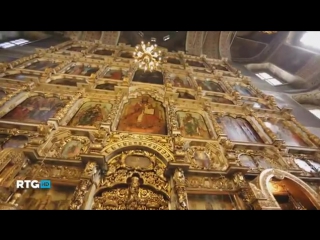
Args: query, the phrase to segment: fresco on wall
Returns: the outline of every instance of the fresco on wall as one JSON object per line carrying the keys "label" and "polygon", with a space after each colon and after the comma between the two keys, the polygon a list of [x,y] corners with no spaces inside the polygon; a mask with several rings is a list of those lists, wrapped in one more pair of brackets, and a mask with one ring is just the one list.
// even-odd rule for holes
{"label": "fresco on wall", "polygon": [[86,84],[88,83],[84,80],[79,80],[63,78],[61,79],[56,79],[49,82],[49,84],[53,84],[67,86],[72,86],[76,87],[78,83],[82,84]]}
{"label": "fresco on wall", "polygon": [[80,52],[87,49],[87,47],[77,46],[72,46],[66,49],[67,50],[69,51]]}
{"label": "fresco on wall", "polygon": [[167,134],[167,128],[166,121],[165,110],[161,103],[155,100],[147,95],[134,99],[130,99],[128,103],[125,104],[122,115],[119,122],[118,130],[121,131],[139,132],[143,133],[162,134],[164,135]]}
{"label": "fresco on wall", "polygon": [[189,66],[196,67],[205,68],[205,65],[201,62],[197,61],[187,60],[186,62]]}
{"label": "fresco on wall", "polygon": [[6,94],[5,90],[1,89],[0,90],[0,100],[6,96]]}
{"label": "fresco on wall", "polygon": [[234,197],[228,194],[218,195],[206,195],[202,194],[197,195],[193,194],[188,194],[188,198],[189,208],[191,210],[237,210],[236,205],[234,199]]}
{"label": "fresco on wall", "polygon": [[225,104],[234,105],[234,103],[230,100],[223,97],[215,96],[209,96],[211,97],[211,101],[217,103]]}
{"label": "fresco on wall", "polygon": [[253,97],[255,96],[248,88],[237,84],[236,83],[233,87],[234,90],[240,93],[240,95],[248,96]]}
{"label": "fresco on wall", "polygon": [[95,74],[100,69],[97,67],[92,67],[88,65],[74,65],[72,66],[64,72],[65,74],[78,75],[87,76],[91,76],[91,74]]}
{"label": "fresco on wall", "polygon": [[275,123],[268,122],[264,122],[267,127],[271,129],[274,134],[280,139],[284,140],[286,143],[286,145],[293,146],[300,146],[304,147],[308,146],[300,136],[289,129],[281,122]]}
{"label": "fresco on wall", "polygon": [[82,105],[78,111],[69,123],[68,125],[74,127],[91,127],[96,125],[106,120],[111,109],[112,105],[108,103],[91,102],[87,102]]}
{"label": "fresco on wall", "polygon": [[163,85],[164,81],[163,80],[163,74],[159,71],[147,72],[149,71],[145,72],[142,70],[137,70],[135,73],[135,74],[132,81],[134,82],[138,82],[154,84],[158,84]]}
{"label": "fresco on wall", "polygon": [[5,76],[2,78],[7,78],[9,79],[23,81],[27,79],[39,78],[40,77],[39,75],[29,74],[10,74]]}
{"label": "fresco on wall", "polygon": [[70,141],[63,147],[61,154],[61,158],[66,158],[64,159],[73,158],[77,156],[81,153],[81,149],[82,145],[80,141],[74,140]]}
{"label": "fresco on wall", "polygon": [[233,118],[229,116],[226,116],[222,117],[218,117],[216,121],[220,124],[223,129],[225,133],[231,141],[250,142],[263,143],[263,141],[262,140],[258,134],[247,120],[242,118]]}
{"label": "fresco on wall", "polygon": [[208,129],[204,120],[203,116],[198,113],[192,112],[185,112],[179,111],[177,112],[176,112],[180,130],[183,137],[198,138],[203,138],[207,139],[211,137],[210,136]]}
{"label": "fresco on wall", "polygon": [[208,91],[219,92],[223,93],[225,92],[220,85],[220,84],[217,83],[212,81],[206,80],[196,80],[196,81],[199,87],[200,86],[203,90]]}
{"label": "fresco on wall", "polygon": [[24,146],[28,141],[28,137],[21,135],[17,135],[19,136],[14,136],[10,137],[10,139],[3,144],[3,149],[8,148],[23,148]]}
{"label": "fresco on wall", "polygon": [[58,66],[59,64],[59,63],[51,61],[46,61],[42,60],[44,61],[38,61],[34,62],[31,64],[23,68],[31,70],[43,71],[47,68],[54,68]]}
{"label": "fresco on wall", "polygon": [[192,88],[192,86],[190,82],[188,77],[185,76],[181,77],[180,77],[174,74],[171,74],[170,77],[172,84],[175,87],[188,88]]}
{"label": "fresco on wall", "polygon": [[133,58],[133,53],[129,52],[121,52],[120,57],[125,58]]}
{"label": "fresco on wall", "polygon": [[67,101],[60,100],[59,98],[51,97],[47,98],[40,96],[34,96],[27,99],[21,103],[8,113],[1,118],[1,119],[5,120],[9,120],[26,122],[33,123],[46,122],[50,118],[51,118],[60,110],[66,105]]}
{"label": "fresco on wall", "polygon": [[177,65],[181,64],[180,60],[175,58],[168,58],[167,61],[167,63],[174,64],[179,64]]}
{"label": "fresco on wall", "polygon": [[93,54],[101,55],[106,56],[112,56],[110,55],[114,54],[115,51],[106,49],[99,49],[95,50]]}
{"label": "fresco on wall", "polygon": [[108,90],[111,91],[115,90],[115,86],[117,86],[117,84],[107,83],[103,84],[100,84],[96,86],[96,89],[104,90]]}
{"label": "fresco on wall", "polygon": [[125,75],[124,70],[123,72],[122,68],[111,68],[107,70],[103,76],[103,78],[107,78],[115,80],[123,80],[123,79]]}
{"label": "fresco on wall", "polygon": [[187,92],[180,92],[179,90],[178,94],[179,94],[178,98],[184,99],[195,100],[195,97],[189,93]]}

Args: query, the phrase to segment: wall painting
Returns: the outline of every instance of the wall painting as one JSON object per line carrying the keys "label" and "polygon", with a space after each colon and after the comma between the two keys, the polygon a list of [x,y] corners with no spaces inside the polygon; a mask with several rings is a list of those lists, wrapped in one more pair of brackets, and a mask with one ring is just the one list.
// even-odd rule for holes
{"label": "wall painting", "polygon": [[84,80],[79,80],[63,78],[61,79],[56,79],[49,82],[49,84],[53,84],[67,86],[72,86],[76,87],[78,83],[81,84],[86,84],[88,83]]}
{"label": "wall painting", "polygon": [[216,70],[229,71],[226,67],[219,65],[213,65],[213,66]]}
{"label": "wall painting", "polygon": [[120,57],[125,58],[133,58],[133,53],[129,52],[121,52]]}
{"label": "wall painting", "polygon": [[115,51],[106,49],[98,49],[94,51],[93,54],[101,55],[106,56],[112,56],[110,55],[114,54]]}
{"label": "wall painting", "polygon": [[107,83],[103,84],[100,84],[96,86],[96,89],[104,90],[108,90],[111,91],[115,90],[115,86],[117,86],[117,84]]}
{"label": "wall painting", "polygon": [[80,155],[82,146],[81,142],[76,140],[71,140],[73,141],[69,141],[63,148],[61,154],[61,158],[66,158],[64,159],[73,158],[77,156]]}
{"label": "wall painting", "polygon": [[171,74],[170,77],[172,84],[175,87],[188,88],[192,88],[192,86],[190,82],[188,77],[180,77],[174,74]]}
{"label": "wall painting", "polygon": [[256,155],[251,156],[249,155],[243,154],[239,156],[239,160],[242,166],[254,169],[255,168],[260,168],[264,169],[271,168],[273,167],[271,163],[266,159],[262,156]]}
{"label": "wall painting", "polygon": [[189,93],[187,92],[182,92],[178,91],[178,98],[184,99],[195,100],[195,97]]}
{"label": "wall painting", "polygon": [[59,63],[51,61],[47,61],[41,60],[43,61],[38,61],[34,62],[29,65],[23,68],[31,70],[43,71],[47,68],[54,68],[58,66],[59,64]]}
{"label": "wall painting", "polygon": [[107,78],[115,80],[123,80],[124,76],[125,76],[125,72],[121,69],[123,68],[111,68],[107,70],[103,76],[103,78]]}
{"label": "wall painting", "polygon": [[41,77],[39,75],[29,74],[10,74],[3,77],[4,78],[15,80],[23,81],[27,79],[37,78]]}
{"label": "wall painting", "polygon": [[198,113],[192,112],[187,112],[180,111],[176,112],[180,130],[183,137],[198,138],[203,138],[207,139],[210,138],[210,135],[204,119],[203,116]]}
{"label": "wall painting", "polygon": [[65,106],[67,102],[54,97],[47,98],[40,96],[34,96],[27,99],[21,103],[8,113],[1,118],[4,120],[9,120],[27,122],[31,123],[46,122],[50,118],[51,118],[61,109]]}
{"label": "wall painting", "polygon": [[234,103],[230,100],[223,97],[217,96],[209,96],[211,97],[211,101],[217,103],[225,104],[234,105]]}
{"label": "wall painting", "polygon": [[87,76],[91,76],[91,74],[95,74],[100,69],[97,67],[92,67],[88,65],[83,65],[83,64],[81,65],[74,65],[72,66],[64,72],[65,74],[78,75]]}
{"label": "wall painting", "polygon": [[189,208],[191,210],[237,210],[237,209],[235,201],[234,196],[228,194],[218,195],[209,195],[201,194],[197,195],[193,194],[188,194],[188,198]]}
{"label": "wall painting", "polygon": [[91,127],[96,125],[106,120],[110,111],[112,107],[112,105],[108,103],[91,102],[87,102],[83,104],[75,115],[71,120],[68,125],[74,127]]}
{"label": "wall painting", "polygon": [[125,131],[145,133],[158,134],[163,134],[163,135],[167,134],[167,128],[165,110],[161,103],[155,100],[147,95],[134,99],[130,99],[128,103],[124,107],[122,115],[119,122],[118,129],[120,131]]}
{"label": "wall painting", "polygon": [[210,169],[210,158],[208,154],[204,151],[201,150],[197,150],[195,151],[193,156],[195,160],[198,164],[200,166],[203,168],[208,169]]}
{"label": "wall painting", "polygon": [[221,117],[217,118],[217,121],[221,126],[228,137],[231,141],[248,142],[250,142],[263,143],[262,139],[247,120],[242,118],[233,118],[229,116],[223,116],[225,117]]}
{"label": "wall painting", "polygon": [[233,89],[240,93],[240,95],[248,96],[253,97],[256,95],[252,93],[251,90],[246,87],[236,84],[233,87]]}
{"label": "wall painting", "polygon": [[168,58],[167,61],[167,63],[173,64],[177,64],[177,65],[181,64],[180,60],[175,58]]}
{"label": "wall painting", "polygon": [[205,68],[205,65],[201,62],[197,61],[187,60],[186,62],[189,66],[196,67]]}
{"label": "wall painting", "polygon": [[274,134],[280,139],[284,140],[286,143],[286,145],[293,146],[299,146],[306,147],[308,146],[300,136],[289,129],[281,122],[274,123],[268,122],[264,122],[267,127],[271,129]]}
{"label": "wall painting", "polygon": [[135,73],[135,74],[132,81],[134,82],[138,82],[154,84],[158,84],[163,85],[164,81],[163,80],[163,74],[159,71],[147,72],[149,71],[145,72],[142,70],[137,70]]}
{"label": "wall painting", "polygon": [[19,136],[14,136],[10,137],[10,139],[4,143],[2,147],[3,149],[8,148],[23,148],[24,146],[28,141],[28,137],[21,135],[17,135]]}
{"label": "wall painting", "polygon": [[225,92],[220,85],[221,84],[212,81],[206,80],[196,80],[197,83],[203,90],[208,91],[219,92],[223,93]]}

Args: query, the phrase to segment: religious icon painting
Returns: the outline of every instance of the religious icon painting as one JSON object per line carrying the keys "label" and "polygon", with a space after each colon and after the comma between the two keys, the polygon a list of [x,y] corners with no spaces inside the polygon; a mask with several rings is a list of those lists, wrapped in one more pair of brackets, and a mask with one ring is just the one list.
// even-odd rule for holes
{"label": "religious icon painting", "polygon": [[198,138],[203,139],[201,138],[209,139],[210,135],[204,119],[202,115],[198,113],[192,112],[187,112],[179,111],[175,114],[177,114],[177,118],[178,120],[179,126],[182,136],[192,138]]}
{"label": "religious icon painting", "polygon": [[165,110],[161,102],[155,100],[148,95],[144,95],[135,99],[131,99],[125,104],[122,115],[119,122],[118,129],[120,131],[124,131],[144,133],[158,134],[167,135],[167,126],[166,119]]}
{"label": "religious icon painting", "polygon": [[101,122],[106,121],[112,107],[112,105],[108,103],[92,102],[87,102],[83,104],[75,115],[71,120],[68,125],[74,127],[90,127],[88,128],[94,127],[101,123]]}

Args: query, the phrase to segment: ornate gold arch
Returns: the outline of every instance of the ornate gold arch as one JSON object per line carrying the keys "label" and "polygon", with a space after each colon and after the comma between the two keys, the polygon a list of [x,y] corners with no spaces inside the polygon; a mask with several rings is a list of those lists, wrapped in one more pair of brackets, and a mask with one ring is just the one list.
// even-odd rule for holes
{"label": "ornate gold arch", "polygon": [[267,199],[273,202],[276,202],[276,200],[268,187],[268,184],[272,177],[279,178],[277,179],[282,179],[286,178],[289,179],[294,182],[301,187],[301,189],[315,206],[319,211],[320,209],[320,196],[307,184],[297,177],[285,171],[278,169],[267,169],[263,171],[262,171],[258,178],[257,179],[257,184],[260,189]]}
{"label": "ornate gold arch", "polygon": [[102,154],[105,155],[105,161],[107,162],[112,158],[123,151],[132,150],[136,150],[134,149],[140,148],[155,154],[161,159],[165,165],[169,162],[174,162],[175,160],[174,156],[173,155],[168,148],[164,147],[161,145],[152,141],[148,140],[132,139],[134,140],[124,140],[110,144],[101,151]]}

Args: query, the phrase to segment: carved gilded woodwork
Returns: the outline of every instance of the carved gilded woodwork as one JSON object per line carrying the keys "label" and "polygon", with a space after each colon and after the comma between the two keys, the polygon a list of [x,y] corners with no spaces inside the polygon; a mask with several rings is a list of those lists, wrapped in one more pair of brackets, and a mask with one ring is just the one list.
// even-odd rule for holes
{"label": "carved gilded woodwork", "polygon": [[166,165],[153,153],[141,150],[128,150],[130,151],[125,151],[108,161],[108,168],[105,176],[100,183],[94,199],[93,209],[100,210],[164,210],[168,209],[169,197],[169,184],[164,174]]}
{"label": "carved gilded woodwork", "polygon": [[72,135],[70,131],[66,130],[62,130],[64,131],[59,131],[54,133],[50,139],[48,143],[42,145],[38,150],[38,155],[43,156],[56,158],[71,159],[80,159],[80,155],[87,153],[91,142],[88,137],[80,136],[76,136]]}
{"label": "carved gilded woodwork", "polygon": [[[249,77],[244,76],[229,64],[227,59],[210,59],[205,56],[190,56],[182,52],[174,53],[163,49],[164,59],[158,70],[163,74],[163,85],[133,81],[137,68],[134,59],[124,58],[122,54],[132,52],[134,48],[123,43],[117,46],[105,45],[98,41],[90,42],[72,40],[47,49],[37,49],[37,53],[10,63],[0,65],[0,75],[1,89],[6,93],[0,100],[0,117],[4,116],[26,99],[34,96],[55,97],[65,101],[65,105],[45,122],[16,121],[8,119],[0,119],[0,134],[6,134],[7,138],[14,136],[25,136],[29,141],[20,149],[5,149],[0,152],[0,160],[6,161],[0,171],[0,209],[22,209],[19,200],[27,196],[13,187],[16,179],[51,179],[53,184],[77,186],[72,199],[67,201],[68,209],[175,209],[184,210],[189,209],[187,194],[232,194],[236,200],[238,209],[280,209],[280,205],[266,190],[266,184],[270,182],[274,189],[283,189],[266,175],[265,165],[259,165],[259,158],[267,162],[274,171],[287,172],[284,177],[297,183],[310,199],[320,197],[300,182],[299,177],[316,184],[318,175],[313,172],[307,172],[299,167],[293,159],[297,158],[307,161],[319,162],[320,139],[309,132],[293,117],[290,109],[279,109],[273,96],[268,96],[251,84]],[[121,131],[117,130],[126,103],[145,95],[149,95],[164,106],[167,135]],[[263,143],[231,141],[218,120],[224,116],[246,119],[261,139]],[[104,118],[98,120],[90,127],[77,126],[70,124],[83,105],[90,102],[110,104],[110,109]],[[177,115],[179,111],[201,115],[208,130],[210,138],[186,136]],[[280,121],[306,142],[306,146],[287,146],[264,122],[270,119],[275,122]],[[84,64],[97,67],[98,71],[88,76],[69,74],[64,71],[73,64],[79,65]],[[35,62],[47,60],[60,63],[57,67],[39,70],[23,68]],[[216,82],[223,91],[208,91],[200,87],[196,80]],[[241,162],[241,156],[250,156],[254,162],[254,167],[244,166]],[[253,95],[243,95],[232,87],[236,85],[247,87]],[[77,83],[71,86],[58,84],[63,78]],[[256,176],[254,181],[248,180],[248,176]],[[114,75],[110,70],[122,71]],[[170,58],[179,60],[170,64]],[[11,156],[18,156],[19,160],[14,160]],[[19,75],[25,75],[23,79],[18,79]],[[253,104],[263,104],[260,108]],[[46,196],[41,201],[48,202]],[[98,85],[107,84],[104,88]],[[23,209],[32,207],[25,205]]]}

